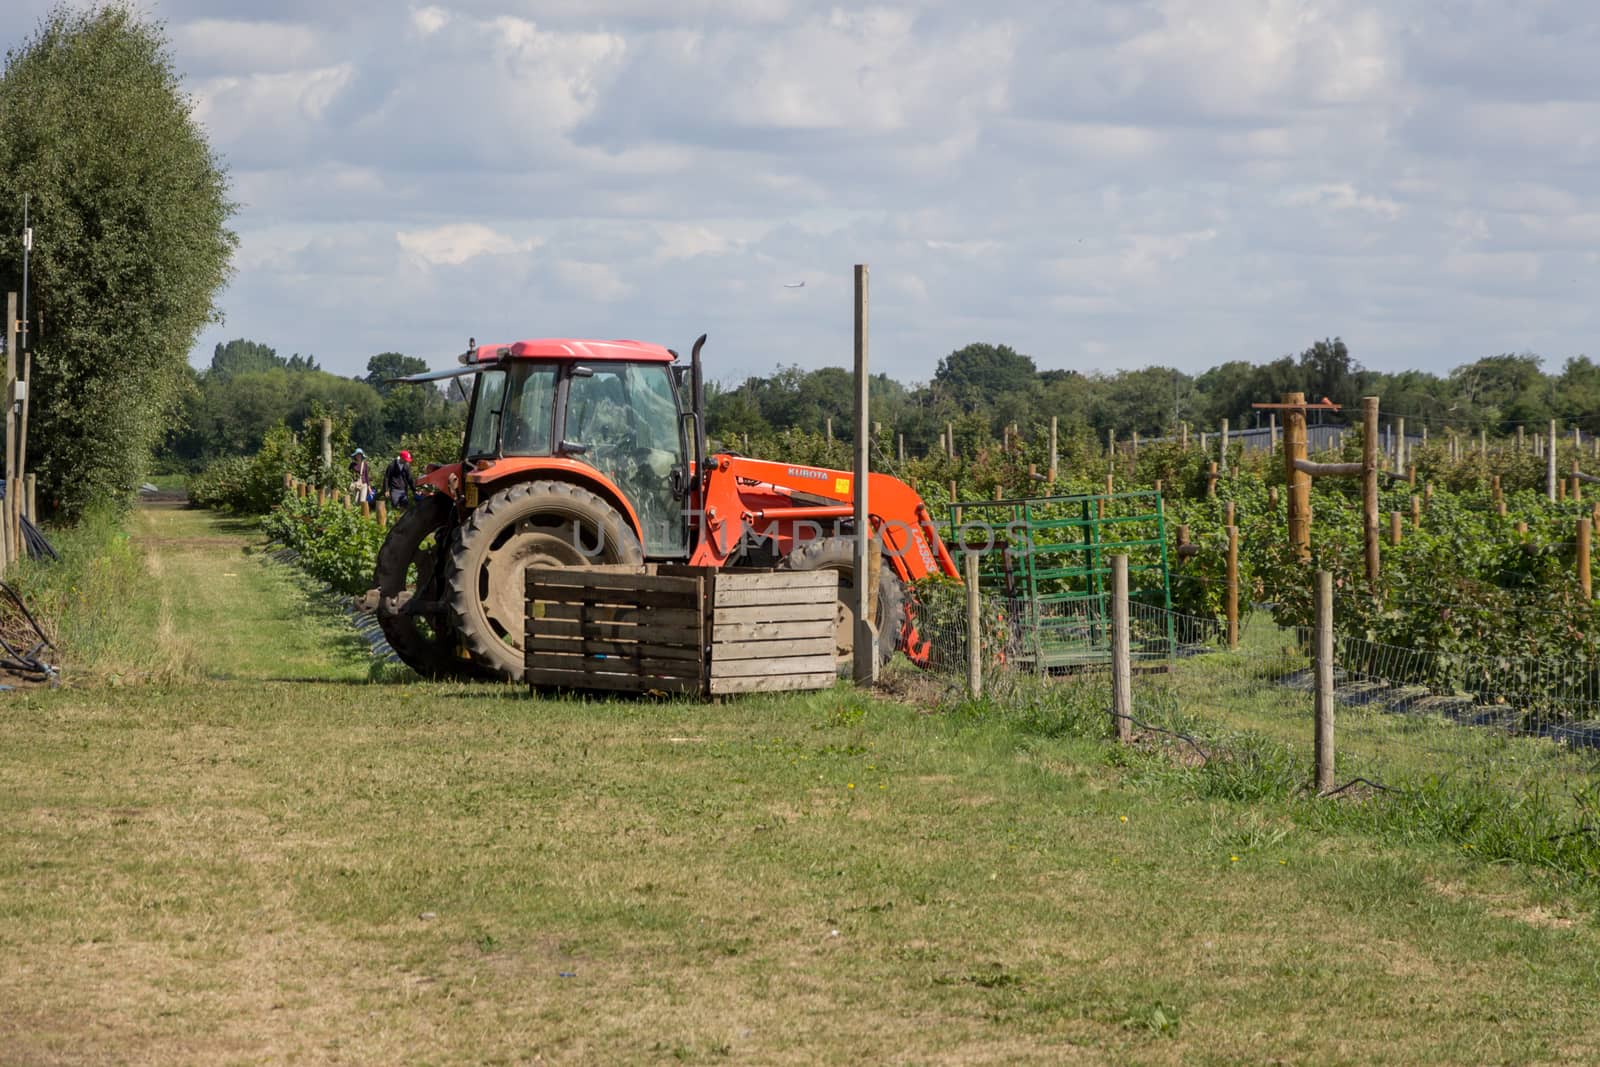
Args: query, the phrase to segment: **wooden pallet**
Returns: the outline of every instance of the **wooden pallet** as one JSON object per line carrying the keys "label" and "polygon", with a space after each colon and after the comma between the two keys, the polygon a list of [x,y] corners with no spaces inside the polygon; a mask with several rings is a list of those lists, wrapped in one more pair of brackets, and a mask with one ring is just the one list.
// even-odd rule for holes
{"label": "wooden pallet", "polygon": [[739,570],[663,565],[646,567],[534,568],[526,569],[525,680],[537,687],[712,695],[827,688],[837,677],[834,638],[838,575],[831,571],[795,572]]}

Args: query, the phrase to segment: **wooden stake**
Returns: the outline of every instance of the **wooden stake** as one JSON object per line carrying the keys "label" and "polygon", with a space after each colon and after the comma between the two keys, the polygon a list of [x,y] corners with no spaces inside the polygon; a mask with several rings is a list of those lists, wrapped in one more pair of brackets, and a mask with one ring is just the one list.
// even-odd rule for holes
{"label": "wooden stake", "polygon": [[1112,711],[1115,733],[1120,743],[1130,743],[1132,739],[1131,660],[1131,645],[1129,629],[1129,602],[1128,556],[1119,554],[1111,557],[1113,583],[1112,598],[1112,648],[1113,670],[1112,684],[1113,706]]}
{"label": "wooden stake", "polygon": [[1222,471],[1226,472],[1228,468],[1228,456],[1230,441],[1230,435],[1229,420],[1225,418],[1221,420],[1220,437],[1220,463]]}
{"label": "wooden stake", "polygon": [[1393,446],[1394,474],[1401,475],[1405,474],[1406,457],[1405,418],[1401,416],[1396,418],[1394,426],[1394,442]]}
{"label": "wooden stake", "polygon": [[1549,435],[1546,447],[1546,469],[1547,497],[1550,502],[1557,502],[1558,496],[1556,466],[1557,458],[1555,444],[1557,431],[1556,420],[1552,419],[1549,422]]}
{"label": "wooden stake", "polygon": [[1276,486],[1270,486],[1268,495],[1269,505],[1275,511],[1279,503],[1279,493]]}
{"label": "wooden stake", "polygon": [[1235,502],[1230,500],[1225,503],[1225,526],[1231,526],[1235,525]]}
{"label": "wooden stake", "polygon": [[1414,529],[1420,528],[1422,516],[1421,496],[1417,494],[1411,494],[1411,524]]}
{"label": "wooden stake", "polygon": [[1189,424],[1186,420],[1180,423],[1180,447],[1186,453],[1189,449]]}
{"label": "wooden stake", "polygon": [[1206,495],[1208,499],[1214,499],[1216,495],[1216,484],[1218,477],[1218,463],[1212,460],[1208,465]]}
{"label": "wooden stake", "polygon": [[1592,523],[1590,517],[1584,517],[1577,520],[1577,556],[1576,563],[1580,592],[1585,602],[1592,599],[1591,539],[1592,533]]}
{"label": "wooden stake", "polygon": [[1526,521],[1516,521],[1514,528],[1515,532],[1520,536],[1526,535],[1528,531],[1528,525]]}
{"label": "wooden stake", "polygon": [[388,525],[387,505],[386,501],[383,497],[379,497],[376,503],[376,518],[379,525],[385,527]]}
{"label": "wooden stake", "polygon": [[1316,684],[1314,704],[1315,721],[1314,752],[1316,790],[1320,795],[1334,788],[1334,634],[1332,573],[1321,571],[1316,574],[1315,597],[1315,680]]}
{"label": "wooden stake", "polygon": [[1239,532],[1237,526],[1230,523],[1227,528],[1226,587],[1226,596],[1225,603],[1228,647],[1235,650],[1238,646],[1239,630],[1239,583],[1238,566]]}
{"label": "wooden stake", "polygon": [[967,551],[965,555],[967,626],[967,686],[969,698],[976,700],[982,695],[982,672],[979,555],[977,551]]}
{"label": "wooden stake", "polygon": [[1398,511],[1392,511],[1390,514],[1390,542],[1391,546],[1397,546],[1401,543],[1403,523],[1402,518],[1402,513]]}
{"label": "wooden stake", "polygon": [[1378,457],[1377,436],[1379,416],[1379,398],[1374,395],[1362,398],[1363,424],[1363,534],[1366,578],[1371,592],[1376,595],[1380,576]]}

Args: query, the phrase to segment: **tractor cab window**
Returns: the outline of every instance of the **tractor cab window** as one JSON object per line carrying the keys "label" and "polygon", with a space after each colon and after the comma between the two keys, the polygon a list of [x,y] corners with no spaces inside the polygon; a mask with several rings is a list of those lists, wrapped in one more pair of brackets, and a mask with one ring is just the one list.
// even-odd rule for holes
{"label": "tractor cab window", "polygon": [[479,374],[468,437],[468,458],[499,455],[522,456],[551,455],[554,402],[557,376],[555,366],[511,363],[506,369],[489,370]]}
{"label": "tractor cab window", "polygon": [[644,529],[645,550],[652,557],[682,557],[687,551],[687,532],[682,513],[682,500],[673,490],[673,470],[685,465],[677,402],[666,364],[596,362],[574,367],[569,381],[563,442],[581,449],[572,456],[593,466],[617,484],[633,506]]}

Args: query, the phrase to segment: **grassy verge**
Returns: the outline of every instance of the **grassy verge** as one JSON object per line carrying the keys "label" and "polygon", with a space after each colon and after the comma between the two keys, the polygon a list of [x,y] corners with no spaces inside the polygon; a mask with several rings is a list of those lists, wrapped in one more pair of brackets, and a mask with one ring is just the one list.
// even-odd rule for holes
{"label": "grassy verge", "polygon": [[0,935],[0,1043],[24,1061],[207,1062],[224,1059],[383,1062],[840,1062],[1551,1062],[1600,1054],[1589,1023],[1600,937],[1573,898],[1425,839],[1407,842],[1341,825],[1310,826],[1284,804],[1202,792],[1093,741],[1017,729],[1013,722],[872,703],[848,691],[711,706],[531,699],[515,688],[212,682],[178,688],[29,694],[0,724]]}

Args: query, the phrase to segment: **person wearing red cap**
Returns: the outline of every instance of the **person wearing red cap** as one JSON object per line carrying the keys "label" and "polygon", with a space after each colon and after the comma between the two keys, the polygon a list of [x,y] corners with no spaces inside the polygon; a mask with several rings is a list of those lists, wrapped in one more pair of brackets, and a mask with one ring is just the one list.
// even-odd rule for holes
{"label": "person wearing red cap", "polygon": [[411,455],[408,450],[401,450],[396,458],[386,468],[383,479],[383,486],[392,507],[402,508],[414,501],[417,491],[410,465]]}

